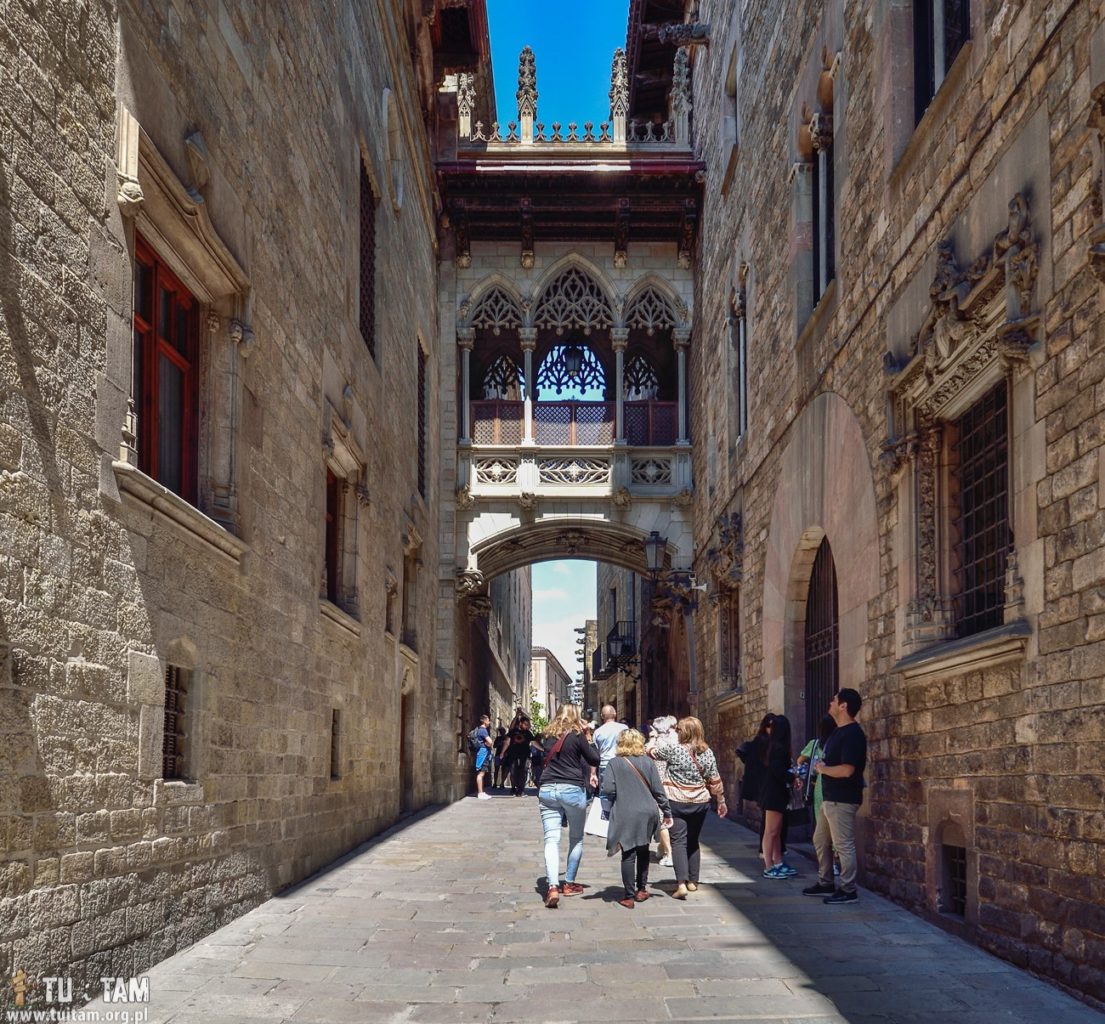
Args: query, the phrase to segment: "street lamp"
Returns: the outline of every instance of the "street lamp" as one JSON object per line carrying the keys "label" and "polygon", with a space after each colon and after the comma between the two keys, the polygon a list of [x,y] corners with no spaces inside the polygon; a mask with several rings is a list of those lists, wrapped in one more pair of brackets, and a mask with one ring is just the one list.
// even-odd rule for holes
{"label": "street lamp", "polygon": [[572,344],[565,349],[563,355],[565,367],[569,378],[573,380],[577,379],[580,375],[582,371],[584,356],[582,348],[576,344]]}
{"label": "street lamp", "polygon": [[646,568],[655,583],[663,567],[663,557],[666,546],[666,539],[661,537],[657,531],[653,530],[644,542]]}

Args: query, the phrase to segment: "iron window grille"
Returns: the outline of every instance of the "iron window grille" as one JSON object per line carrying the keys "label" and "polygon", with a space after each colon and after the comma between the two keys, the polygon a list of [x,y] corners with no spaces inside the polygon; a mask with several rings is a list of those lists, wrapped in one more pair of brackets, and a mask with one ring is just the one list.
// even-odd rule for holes
{"label": "iron window grille", "polygon": [[944,891],[940,911],[964,918],[967,904],[967,852],[965,847],[944,844],[942,848]]}
{"label": "iron window grille", "polygon": [[371,357],[376,358],[375,318],[376,205],[376,199],[367,170],[362,159],[360,166],[360,266],[359,324],[362,337]]}
{"label": "iron window grille", "polygon": [[331,728],[330,761],[330,779],[335,780],[340,779],[341,775],[340,764],[340,737],[341,715],[340,709],[332,709]]}
{"label": "iron window grille", "polygon": [[426,497],[426,456],[427,434],[427,361],[426,356],[419,343],[417,355],[418,361],[417,370],[417,478],[419,495]]}
{"label": "iron window grille", "polygon": [[134,343],[134,384],[139,416],[138,457],[141,470],[187,501],[196,502],[197,465],[198,379],[198,302],[141,237],[136,241],[133,327]]}
{"label": "iron window grille", "polygon": [[169,666],[166,671],[165,682],[164,729],[163,738],[163,779],[168,780],[185,780],[185,708],[187,696],[185,672],[177,666]]}
{"label": "iron window grille", "polygon": [[812,568],[806,607],[805,636],[805,687],[806,737],[816,736],[820,720],[826,714],[829,702],[838,689],[839,655],[837,588],[835,567],[828,539],[824,537],[817,551]]}
{"label": "iron window grille", "polygon": [[958,593],[956,599],[956,630],[961,638],[1002,624],[1004,617],[1006,561],[1011,539],[1008,518],[1008,472],[1007,387],[1003,381],[967,411],[956,423],[958,458]]}

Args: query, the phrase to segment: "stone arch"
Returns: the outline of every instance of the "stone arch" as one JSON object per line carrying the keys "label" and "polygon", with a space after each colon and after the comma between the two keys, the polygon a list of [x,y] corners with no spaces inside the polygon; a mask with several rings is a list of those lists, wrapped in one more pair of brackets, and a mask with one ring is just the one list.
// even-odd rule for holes
{"label": "stone arch", "polygon": [[625,326],[630,309],[635,301],[650,288],[656,291],[669,305],[675,319],[675,328],[689,327],[692,319],[691,312],[686,302],[671,286],[669,282],[658,275],[650,272],[635,280],[616,310],[616,323],[620,326]]}
{"label": "stone arch", "polygon": [[666,522],[653,511],[615,521],[594,517],[570,516],[549,516],[535,522],[493,514],[477,516],[468,527],[467,569],[477,571],[486,579],[538,562],[573,558],[605,562],[643,574],[647,573],[643,544],[654,528],[667,540],[665,564],[674,568],[688,568],[693,549],[690,525],[673,518]]}
{"label": "stone arch", "polygon": [[471,327],[480,309],[481,304],[496,288],[505,294],[514,304],[518,312],[520,323],[524,326],[528,321],[528,310],[526,302],[514,281],[496,271],[481,280],[459,304],[457,321],[458,327]]}
{"label": "stone arch", "polygon": [[764,669],[769,709],[783,709],[793,722],[803,722],[805,600],[813,561],[822,538],[828,536],[837,572],[839,636],[839,676],[841,685],[861,688],[866,676],[868,604],[879,594],[879,535],[873,476],[862,428],[845,399],[828,391],[812,401],[795,422],[782,459],[769,530],[764,573],[763,620]]}
{"label": "stone arch", "polygon": [[618,307],[616,290],[598,265],[578,253],[568,253],[551,264],[535,284],[528,297],[527,326],[533,326],[539,304],[547,292],[562,275],[573,269],[578,270],[593,281],[604,299],[612,322],[616,322],[616,314]]}

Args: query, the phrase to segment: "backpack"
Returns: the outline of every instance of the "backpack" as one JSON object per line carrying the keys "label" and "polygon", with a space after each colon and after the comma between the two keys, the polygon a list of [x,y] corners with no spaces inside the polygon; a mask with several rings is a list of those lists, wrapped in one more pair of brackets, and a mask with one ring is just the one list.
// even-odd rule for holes
{"label": "backpack", "polygon": [[471,754],[476,754],[483,745],[478,738],[478,732],[481,727],[477,726],[470,731],[467,735],[467,741],[468,749]]}

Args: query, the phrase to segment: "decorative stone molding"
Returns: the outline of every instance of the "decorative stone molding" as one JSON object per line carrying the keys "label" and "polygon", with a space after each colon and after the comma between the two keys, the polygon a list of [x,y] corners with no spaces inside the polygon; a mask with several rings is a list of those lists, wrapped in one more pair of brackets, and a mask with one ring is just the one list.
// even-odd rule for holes
{"label": "decorative stone molding", "polygon": [[363,509],[367,509],[371,503],[370,494],[368,489],[363,483],[359,483],[354,486],[354,492],[359,505]]}
{"label": "decorative stone molding", "polygon": [[671,612],[682,612],[697,609],[696,581],[692,572],[681,570],[675,570],[663,573],[657,583],[652,602],[652,607],[657,610]]}
{"label": "decorative stone molding", "polygon": [[520,509],[524,512],[531,512],[535,510],[537,506],[537,497],[534,492],[524,491],[519,494],[518,498]]}
{"label": "decorative stone molding", "polygon": [[617,489],[612,496],[612,501],[615,507],[621,509],[628,509],[632,503],[632,495],[629,489],[623,486]]}
{"label": "decorative stone molding", "polygon": [[680,47],[675,54],[672,88],[670,98],[671,113],[674,124],[676,143],[687,145],[690,138],[690,115],[692,110],[689,55],[686,49]]}
{"label": "decorative stone molding", "polygon": [[589,544],[589,538],[583,531],[575,529],[569,529],[559,533],[556,538],[557,547],[567,554],[573,555],[577,554]]}
{"label": "decorative stone molding", "polygon": [[458,129],[461,137],[468,138],[471,133],[471,117],[476,100],[475,75],[465,72],[460,72],[457,77]]}
{"label": "decorative stone molding", "polygon": [[487,583],[483,573],[478,570],[466,569],[457,569],[456,574],[455,588],[459,599],[466,599],[485,591]]}
{"label": "decorative stone molding", "polygon": [[743,577],[742,569],[744,545],[742,515],[738,512],[719,516],[716,524],[718,539],[717,546],[708,549],[706,556],[708,569],[719,591],[735,589],[741,585]]}
{"label": "decorative stone molding", "polygon": [[471,510],[476,505],[476,500],[469,485],[463,485],[456,490],[455,495],[456,508],[462,512]]}
{"label": "decorative stone molding", "polygon": [[628,199],[623,198],[618,200],[618,207],[615,218],[614,265],[616,269],[624,269],[628,262],[628,251],[630,224],[631,219],[630,210],[630,203]]}
{"label": "decorative stone molding", "polygon": [[185,138],[184,143],[185,154],[192,173],[192,181],[189,190],[193,197],[199,199],[210,181],[210,157],[202,135],[199,131],[194,131]]}
{"label": "decorative stone molding", "polygon": [[677,507],[684,508],[690,507],[693,503],[693,495],[691,491],[685,488],[676,494],[672,500]]}
{"label": "decorative stone molding", "polygon": [[126,219],[135,217],[145,198],[139,179],[139,142],[141,129],[137,120],[125,108],[121,108],[118,122],[116,168],[118,189],[116,198],[122,214]]}

